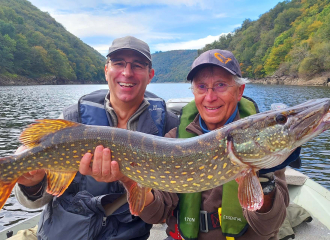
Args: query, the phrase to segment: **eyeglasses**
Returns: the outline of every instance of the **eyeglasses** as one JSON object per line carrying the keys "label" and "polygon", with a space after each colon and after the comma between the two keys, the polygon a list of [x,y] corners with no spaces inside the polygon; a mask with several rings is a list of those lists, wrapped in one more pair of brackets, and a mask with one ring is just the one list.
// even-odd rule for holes
{"label": "eyeglasses", "polygon": [[138,61],[136,60],[132,62],[126,62],[125,60],[121,59],[110,59],[110,64],[111,68],[112,68],[118,71],[121,71],[125,69],[128,63],[129,63],[131,64],[131,68],[133,72],[141,72],[146,69],[149,64],[145,62]]}
{"label": "eyeglasses", "polygon": [[215,93],[222,93],[226,91],[229,87],[232,87],[236,85],[228,85],[230,84],[219,82],[221,83],[218,83],[214,86],[210,88],[208,88],[206,84],[193,84],[191,87],[192,92],[198,94],[206,94],[208,91],[208,89],[212,89]]}

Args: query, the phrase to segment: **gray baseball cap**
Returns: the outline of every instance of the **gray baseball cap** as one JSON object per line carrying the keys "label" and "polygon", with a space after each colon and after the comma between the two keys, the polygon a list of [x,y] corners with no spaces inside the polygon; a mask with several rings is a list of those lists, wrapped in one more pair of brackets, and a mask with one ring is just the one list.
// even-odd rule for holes
{"label": "gray baseball cap", "polygon": [[146,57],[149,61],[152,61],[151,58],[150,50],[148,44],[141,40],[131,36],[126,36],[126,37],[114,39],[111,46],[110,45],[109,50],[107,56],[107,57],[113,53],[119,50],[128,49],[134,50],[140,53]]}
{"label": "gray baseball cap", "polygon": [[192,80],[196,73],[200,70],[202,66],[208,65],[212,65],[219,66],[225,69],[232,74],[237,76],[242,77],[242,76],[240,68],[239,63],[232,53],[230,51],[217,49],[213,49],[205,52],[195,59],[191,67],[191,69],[187,76],[187,80],[193,81]]}

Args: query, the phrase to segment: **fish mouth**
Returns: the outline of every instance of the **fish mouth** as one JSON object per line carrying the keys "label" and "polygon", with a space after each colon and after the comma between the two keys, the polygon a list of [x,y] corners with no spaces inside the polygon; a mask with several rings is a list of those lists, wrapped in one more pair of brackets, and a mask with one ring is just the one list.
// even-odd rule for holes
{"label": "fish mouth", "polygon": [[322,122],[326,124],[330,124],[330,109],[327,114],[323,117]]}
{"label": "fish mouth", "polygon": [[301,105],[303,107],[299,110],[298,110],[294,117],[290,119],[291,125],[289,128],[294,134],[293,135],[297,143],[293,145],[299,146],[306,142],[315,136],[326,130],[330,128],[330,99],[319,99],[317,100],[312,100],[306,103]]}

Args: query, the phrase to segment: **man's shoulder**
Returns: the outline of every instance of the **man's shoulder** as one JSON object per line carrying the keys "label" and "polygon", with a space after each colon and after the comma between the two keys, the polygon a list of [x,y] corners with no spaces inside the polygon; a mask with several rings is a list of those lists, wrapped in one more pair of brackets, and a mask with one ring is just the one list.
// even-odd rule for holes
{"label": "man's shoulder", "polygon": [[163,100],[164,102],[164,100],[155,94],[149,91],[145,91],[144,96],[144,98],[158,98]]}
{"label": "man's shoulder", "polygon": [[101,104],[103,107],[105,97],[106,95],[109,91],[108,89],[100,89],[82,96],[80,98],[77,103],[64,108],[62,112],[63,119],[73,121],[80,122],[79,113],[79,103],[82,104],[88,104],[88,102],[91,102],[97,104]]}
{"label": "man's shoulder", "polygon": [[62,112],[63,116],[63,119],[71,121],[79,122],[79,115],[78,108],[78,104],[74,104],[70,106],[64,108]]}
{"label": "man's shoulder", "polygon": [[166,133],[172,129],[177,127],[178,126],[180,121],[179,122],[179,117],[174,113],[168,110],[166,110],[166,120],[165,133]]}

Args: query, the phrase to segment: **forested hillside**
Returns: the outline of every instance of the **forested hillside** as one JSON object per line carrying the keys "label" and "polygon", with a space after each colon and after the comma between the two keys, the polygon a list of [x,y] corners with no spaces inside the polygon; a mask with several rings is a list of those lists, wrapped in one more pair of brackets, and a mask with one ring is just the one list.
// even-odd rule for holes
{"label": "forested hillside", "polygon": [[186,77],[191,67],[192,63],[197,56],[197,50],[174,50],[172,51],[152,53],[153,67],[155,70],[155,75],[152,82],[182,82],[186,81]]}
{"label": "forested hillside", "polygon": [[17,83],[16,79],[26,78],[31,79],[48,79],[61,83],[65,83],[69,81],[88,82],[105,82],[104,75],[104,68],[105,58],[99,53],[84,43],[79,39],[67,31],[62,25],[58,23],[47,13],[41,11],[25,0],[0,0],[0,80],[0,84],[6,84],[5,79],[9,79]]}
{"label": "forested hillside", "polygon": [[253,21],[247,19],[243,22],[242,26],[231,33],[221,36],[219,40],[205,46],[203,49],[199,50],[199,54],[207,50],[215,48],[227,49],[233,52],[240,63],[244,77],[255,78],[260,78],[273,75],[280,76],[284,75],[295,77],[310,78],[318,74],[330,71],[330,0],[292,0],[279,3],[272,9],[266,13],[260,16],[259,20]]}
{"label": "forested hillside", "polygon": [[[324,73],[330,73],[330,0],[292,0],[278,3],[275,7],[262,15],[255,21],[247,19],[233,32],[222,36],[216,41],[199,50],[180,50],[152,53],[153,63],[156,73],[152,82],[184,82],[191,65],[198,54],[210,49],[217,48],[231,50],[239,60],[244,77],[253,78],[261,78],[269,76],[284,76],[308,78]],[[47,13],[41,11],[25,0],[0,0],[0,85],[25,85],[34,80],[33,84],[90,83],[105,83],[104,74],[105,57],[67,31]]]}

